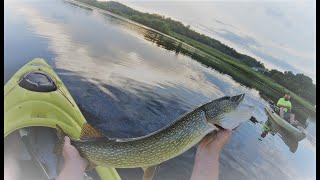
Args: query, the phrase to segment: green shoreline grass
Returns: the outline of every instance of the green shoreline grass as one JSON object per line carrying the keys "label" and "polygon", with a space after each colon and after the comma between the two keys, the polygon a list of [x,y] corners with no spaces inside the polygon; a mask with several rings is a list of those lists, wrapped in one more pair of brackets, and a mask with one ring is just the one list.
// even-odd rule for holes
{"label": "green shoreline grass", "polygon": [[[301,117],[305,117],[311,114],[315,114],[316,109],[313,105],[302,98],[296,94],[290,91],[277,83],[273,82],[263,75],[254,71],[248,66],[242,62],[211,47],[202,43],[172,31],[170,31],[166,34],[187,44],[215,58],[219,60],[223,63],[218,66],[214,60],[210,60],[210,58],[205,59],[201,58],[195,59],[205,65],[217,70],[222,73],[230,75],[235,81],[248,87],[253,88],[259,91],[264,99],[270,100],[275,102],[287,92],[291,93],[293,108],[293,112],[297,115]],[[130,19],[130,17],[124,14],[119,11],[115,11],[116,14]],[[92,6],[98,9],[109,12],[104,8],[97,7],[95,4],[86,4]],[[85,5],[86,3],[78,0],[74,0],[80,3],[81,6],[83,2]],[[295,107],[300,107],[299,109],[295,109]],[[134,23],[140,24],[138,21]],[[153,30],[157,33],[159,31]]]}
{"label": "green shoreline grass", "polygon": [[[221,60],[229,65],[234,67],[239,71],[248,75],[247,78],[250,78],[250,81],[255,81],[255,83],[248,83],[248,84],[250,88],[254,88],[267,95],[272,101],[276,102],[279,98],[279,96],[283,96],[285,92],[290,92],[293,100],[291,101],[296,101],[295,103],[299,104],[301,106],[305,107],[313,113],[316,111],[314,106],[299,96],[280,85],[268,79],[261,74],[254,71],[251,68],[239,61],[235,61],[234,58],[228,56],[206,45],[189,38],[173,32],[171,32],[170,35],[177,39],[178,39],[200,50]],[[230,70],[229,73],[225,73],[230,75],[231,77],[235,77],[237,75],[232,75],[233,74]],[[273,94],[270,94],[270,90],[274,91],[272,92],[277,92],[277,94],[271,93]],[[264,89],[267,87],[269,90]]]}

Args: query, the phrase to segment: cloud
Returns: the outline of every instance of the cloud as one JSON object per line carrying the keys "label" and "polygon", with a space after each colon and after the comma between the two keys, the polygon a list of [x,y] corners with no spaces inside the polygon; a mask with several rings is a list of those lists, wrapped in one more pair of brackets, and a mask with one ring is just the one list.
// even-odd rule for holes
{"label": "cloud", "polygon": [[215,19],[214,18],[214,22],[215,22],[224,26],[229,26],[235,29],[237,29],[235,26],[227,23],[225,23],[219,20]]}
{"label": "cloud", "polygon": [[247,48],[249,48],[253,46],[257,47],[261,47],[261,46],[256,40],[251,37],[246,35],[242,36],[236,34],[228,30],[224,29],[224,30],[218,32],[218,31],[215,33],[222,37],[228,40],[238,44],[238,45],[243,46]]}
{"label": "cloud", "polygon": [[[231,4],[225,1],[221,2],[207,0],[199,2],[183,2],[174,1],[169,3],[160,1],[147,3],[133,3],[137,1],[131,1],[127,3],[129,6],[134,5],[141,11],[154,12],[171,17],[188,24],[197,31],[212,37],[242,53],[246,54],[263,62],[269,68],[274,68],[281,67],[281,71],[286,70],[292,71],[294,69],[300,69],[294,73],[302,72],[315,80],[315,20],[315,0],[294,1],[286,0],[263,0],[254,2],[251,0],[233,0]],[[260,53],[254,52],[259,50]],[[274,64],[277,62],[281,64]]]}
{"label": "cloud", "polygon": [[283,12],[281,10],[274,7],[267,7],[265,10],[266,15],[270,16],[270,17],[274,18],[274,20],[278,21],[282,21],[283,24],[288,27],[292,27],[293,25]]}
{"label": "cloud", "polygon": [[302,71],[291,65],[284,60],[282,59],[277,58],[273,56],[263,52],[255,49],[251,49],[251,52],[256,55],[256,56],[261,58],[266,61],[267,61],[272,64],[278,68],[283,70],[290,71],[298,73],[302,73]]}
{"label": "cloud", "polygon": [[[177,56],[174,54],[167,55],[167,51],[161,50],[156,46],[150,46],[146,40],[140,42],[136,32],[131,34],[127,31],[120,31],[116,33],[109,32],[114,36],[118,34],[117,38],[111,38],[104,36],[97,39],[92,44],[87,41],[80,42],[80,33],[69,33],[68,27],[53,18],[46,16],[30,5],[24,4],[16,10],[25,17],[33,32],[39,36],[46,37],[49,45],[49,49],[56,54],[54,63],[57,68],[64,69],[76,74],[85,80],[95,85],[107,94],[112,96],[111,92],[101,86],[100,82],[111,84],[117,87],[121,87],[130,91],[135,91],[134,87],[130,89],[127,81],[119,81],[118,77],[122,77],[135,79],[139,79],[139,82],[147,84],[154,89],[159,88],[178,88],[186,94],[182,95],[186,97],[190,96],[189,92],[201,94],[195,101],[201,100],[201,97],[218,97],[224,95],[220,88],[205,78],[204,79],[203,65],[196,61],[191,60],[188,56]],[[91,25],[96,33],[105,32],[110,28],[105,22],[101,23],[104,17],[97,13],[93,13],[89,16],[85,15],[73,16],[68,18],[80,18],[81,22],[74,19],[71,22],[73,27],[82,27],[84,22]],[[92,29],[86,28],[82,30],[83,35],[81,39],[92,38],[91,34]],[[219,76],[225,76],[206,67],[205,70]],[[132,47],[139,47],[132,51],[123,47],[128,44]],[[155,61],[145,61],[144,56],[149,57],[153,57]],[[61,9],[60,14],[65,15],[69,11]],[[184,82],[186,78],[193,80],[188,83]],[[178,63],[182,68],[176,69]],[[99,49],[97,45],[100,45],[104,49]],[[224,83],[230,83],[228,78]],[[122,37],[126,41],[120,41]],[[179,61],[173,61],[177,59],[178,57]],[[109,48],[111,50],[106,53]],[[174,76],[170,72],[174,72]],[[165,59],[163,59],[165,53]],[[102,76],[101,72],[104,72]],[[175,64],[169,65],[171,63]]]}
{"label": "cloud", "polygon": [[[242,33],[241,35],[238,34],[225,29],[210,28],[201,24],[198,24],[201,28],[209,32],[217,35],[221,37],[225,40],[227,40],[235,44],[238,48],[235,48],[238,50],[239,48],[243,49],[240,53],[244,53],[242,51],[245,50],[247,55],[249,55],[261,62],[265,64],[267,68],[272,69],[276,69],[280,71],[291,71],[295,73],[303,73],[312,77],[315,75],[306,73],[297,68],[296,62],[290,61],[286,58],[275,57],[272,52],[273,49],[276,48],[280,51],[285,52],[285,54],[290,54],[295,57],[297,57],[293,59],[300,58],[306,58],[299,52],[292,49],[281,46],[276,43],[266,43],[262,45],[261,41],[258,42],[258,40],[248,35]],[[307,64],[313,63],[308,61],[304,63]],[[233,45],[229,47],[234,47]],[[268,51],[268,53],[265,52]],[[288,63],[291,62],[291,64]]]}
{"label": "cloud", "polygon": [[283,18],[284,16],[284,14],[280,11],[274,8],[269,8],[271,7],[267,8],[266,7],[265,13],[268,15],[278,18]]}

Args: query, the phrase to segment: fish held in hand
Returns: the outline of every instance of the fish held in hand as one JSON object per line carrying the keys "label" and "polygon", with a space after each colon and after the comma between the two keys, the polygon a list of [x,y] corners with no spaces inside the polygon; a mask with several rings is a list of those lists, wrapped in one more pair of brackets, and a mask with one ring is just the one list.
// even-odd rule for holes
{"label": "fish held in hand", "polygon": [[[121,168],[132,168],[143,167],[147,171],[151,168],[154,172],[156,165],[173,158],[183,153],[199,142],[206,135],[216,130],[220,127],[231,130],[237,127],[242,123],[250,119],[254,109],[253,106],[246,105],[242,102],[244,98],[245,94],[241,94],[236,96],[226,96],[212,101],[198,107],[186,113],[171,123],[157,131],[144,136],[135,138],[115,139],[106,137],[100,132],[93,128],[87,123],[84,125],[80,136],[80,140],[71,139],[71,144],[78,149],[79,153],[93,165]],[[57,124],[57,133],[60,138],[63,142],[63,137],[66,135],[61,128]],[[153,173],[148,172],[147,174],[153,175]]]}

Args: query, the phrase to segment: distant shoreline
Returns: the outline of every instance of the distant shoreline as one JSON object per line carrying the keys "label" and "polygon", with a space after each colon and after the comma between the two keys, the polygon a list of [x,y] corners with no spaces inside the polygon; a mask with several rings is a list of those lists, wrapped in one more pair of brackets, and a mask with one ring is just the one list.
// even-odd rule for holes
{"label": "distant shoreline", "polygon": [[[141,24],[137,18],[141,18],[140,16],[136,16],[132,15],[130,19],[122,11],[130,14],[132,9],[120,3],[111,1],[106,2],[82,0],[64,0],[67,2],[74,3],[91,9],[95,9],[103,13],[106,13],[110,15],[115,17],[142,27],[156,32],[169,38],[177,40],[185,45],[198,49],[207,54],[209,58],[205,58],[195,59],[205,65],[216,69],[222,73],[230,75],[234,80],[250,88],[256,89],[261,92],[262,97],[268,100],[275,102],[286,92],[290,92],[292,97],[292,103],[297,107],[304,107],[293,111],[299,116],[305,117],[316,112],[314,105],[310,103],[306,100],[285,88],[277,83],[273,82],[264,75],[260,73],[253,70],[245,63],[233,57],[211,47],[207,46],[207,45],[192,39],[185,36],[166,29],[166,25],[164,25],[159,21],[153,21],[154,23],[158,23],[164,28],[155,29],[146,25]],[[210,56],[221,61],[220,65],[215,64],[209,56]],[[103,7],[101,4],[93,4],[96,3],[103,3]],[[109,2],[111,7],[107,6]],[[163,17],[159,15],[153,15],[161,17]],[[136,17],[137,21],[134,21]],[[112,12],[109,11],[110,8]],[[86,3],[90,2],[91,4]],[[166,33],[160,32],[162,31]]]}

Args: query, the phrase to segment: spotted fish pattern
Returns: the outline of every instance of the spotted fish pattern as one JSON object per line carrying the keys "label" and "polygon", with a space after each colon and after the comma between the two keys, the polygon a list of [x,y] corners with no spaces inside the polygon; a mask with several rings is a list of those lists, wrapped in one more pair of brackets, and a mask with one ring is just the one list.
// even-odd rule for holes
{"label": "spotted fish pattern", "polygon": [[244,95],[240,96],[235,99],[231,99],[234,97],[223,97],[205,104],[185,114],[167,126],[153,133],[139,138],[119,139],[110,139],[106,137],[81,140],[77,140],[71,139],[71,144],[75,146],[79,151],[81,155],[87,159],[92,163],[96,165],[119,168],[125,168],[148,167],[162,163],[181,154],[189,149],[200,141],[205,136],[217,128],[213,125],[214,121],[219,121],[219,117],[222,117],[223,114],[233,110],[239,103],[242,99]]}
{"label": "spotted fish pattern", "polygon": [[188,114],[180,120],[176,122],[174,126],[171,126],[161,132],[145,138],[126,142],[118,142],[104,138],[93,140],[89,140],[85,142],[77,141],[72,142],[72,143],[84,157],[90,160],[95,164],[119,168],[147,167],[152,165],[156,165],[172,158],[184,152],[200,141],[204,136],[214,130],[212,126],[207,123],[204,111],[200,110],[196,110],[195,112]]}

